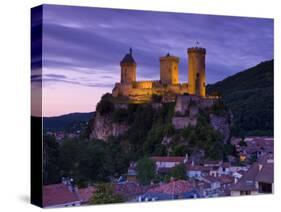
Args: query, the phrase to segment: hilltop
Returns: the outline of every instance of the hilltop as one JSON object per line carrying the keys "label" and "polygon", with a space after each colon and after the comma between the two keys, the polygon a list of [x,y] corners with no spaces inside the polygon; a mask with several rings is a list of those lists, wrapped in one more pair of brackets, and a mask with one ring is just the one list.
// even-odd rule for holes
{"label": "hilltop", "polygon": [[274,60],[266,61],[248,69],[240,72],[221,81],[207,86],[207,93],[210,94],[219,93],[225,103],[230,109],[233,114],[233,118],[234,126],[232,130],[235,135],[273,135],[273,70]]}
{"label": "hilltop", "polygon": [[44,130],[49,131],[65,131],[73,129],[79,129],[81,128],[80,124],[85,124],[94,116],[95,112],[90,112],[88,113],[72,113],[59,116],[51,117],[44,117],[43,120],[44,126]]}

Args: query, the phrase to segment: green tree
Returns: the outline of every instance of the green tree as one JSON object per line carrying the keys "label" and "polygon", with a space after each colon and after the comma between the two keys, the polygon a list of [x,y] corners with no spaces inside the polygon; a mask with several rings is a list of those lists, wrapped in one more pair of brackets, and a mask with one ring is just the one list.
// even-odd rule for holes
{"label": "green tree", "polygon": [[162,95],[153,94],[151,98],[153,102],[158,103],[160,103],[162,100]]}
{"label": "green tree", "polygon": [[96,108],[96,111],[100,113],[102,115],[109,114],[107,113],[113,112],[114,108],[114,106],[110,99],[106,98],[103,98],[98,104]]}
{"label": "green tree", "polygon": [[60,161],[62,171],[64,176],[73,177],[79,185],[84,185],[88,183],[97,182],[105,182],[109,181],[109,177],[113,175],[112,160],[112,155],[108,146],[109,145],[104,142],[96,140],[91,141],[85,140],[73,139],[71,140],[66,140],[61,144],[60,158],[59,163]]}
{"label": "green tree", "polygon": [[146,185],[150,183],[155,177],[156,171],[156,167],[154,161],[146,157],[141,159],[137,162],[137,178],[140,183],[144,185]]}
{"label": "green tree", "polygon": [[60,182],[61,178],[60,177],[60,168],[58,162],[59,157],[60,155],[59,148],[59,144],[56,142],[55,137],[51,136],[44,136],[43,139],[43,182],[45,185],[48,184],[52,184]]}
{"label": "green tree", "polygon": [[171,171],[170,176],[178,180],[185,180],[186,178],[186,168],[184,164],[182,163],[180,164],[175,166]]}
{"label": "green tree", "polygon": [[240,145],[238,146],[247,146],[247,144],[244,140],[243,138],[238,144]]}
{"label": "green tree", "polygon": [[117,203],[121,203],[125,201],[125,199],[119,194],[115,193],[113,185],[108,183],[102,183],[96,185],[96,190],[90,200],[90,204],[102,204]]}
{"label": "green tree", "polygon": [[185,144],[177,144],[179,145],[175,145],[172,150],[171,154],[174,156],[185,156],[188,152],[189,154],[189,150],[187,145]]}

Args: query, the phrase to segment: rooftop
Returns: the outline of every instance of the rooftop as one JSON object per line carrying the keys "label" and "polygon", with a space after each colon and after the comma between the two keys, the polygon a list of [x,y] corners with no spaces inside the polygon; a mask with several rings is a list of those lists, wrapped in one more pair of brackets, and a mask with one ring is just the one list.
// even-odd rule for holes
{"label": "rooftop", "polygon": [[130,47],[129,53],[125,55],[123,59],[121,60],[120,64],[136,64],[136,63],[132,55],[132,50]]}
{"label": "rooftop", "polygon": [[160,186],[153,188],[150,189],[146,192],[151,193],[160,193],[172,195],[177,195],[192,191],[194,189],[191,183],[187,181],[183,180],[179,180],[177,181],[172,181],[168,183],[160,185]]}
{"label": "rooftop", "polygon": [[273,183],[274,179],[273,178],[273,170],[274,166],[273,161],[267,158],[266,158],[261,162],[259,163],[257,162],[252,165],[247,172],[245,172],[241,179],[235,184],[233,185],[232,190],[237,191],[255,191],[258,189],[257,188],[255,184],[256,182]]}
{"label": "rooftop", "polygon": [[150,158],[152,159],[152,160],[156,162],[183,162],[185,158],[186,157],[172,156],[166,156],[168,157],[162,156],[155,156]]}
{"label": "rooftop", "polygon": [[74,192],[70,191],[70,190],[66,184],[65,186],[62,182],[61,184],[56,184],[43,186],[43,207],[48,207],[52,206],[61,205],[69,203],[79,202],[80,201],[77,194]]}
{"label": "rooftop", "polygon": [[274,178],[273,180],[274,172],[273,174],[274,164],[272,163],[265,163],[262,167],[257,176],[256,177],[256,181],[266,183],[273,183]]}
{"label": "rooftop", "polygon": [[88,186],[90,187],[78,189],[78,192],[81,202],[89,202],[91,198],[93,195],[93,194],[96,190],[96,188],[92,186]]}

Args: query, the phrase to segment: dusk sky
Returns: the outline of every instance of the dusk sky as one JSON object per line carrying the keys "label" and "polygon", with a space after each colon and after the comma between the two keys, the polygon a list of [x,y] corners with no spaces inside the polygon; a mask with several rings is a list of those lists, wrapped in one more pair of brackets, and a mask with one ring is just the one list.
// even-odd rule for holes
{"label": "dusk sky", "polygon": [[[43,10],[43,116],[55,116],[75,112],[86,112],[93,111],[102,94],[112,91],[115,82],[120,81],[120,61],[132,46],[133,56],[137,64],[137,80],[159,80],[159,57],[168,53],[180,57],[179,72],[181,82],[187,82],[187,48],[194,46],[197,40],[207,50],[206,59],[206,76],[207,84],[216,82],[259,63],[273,58],[273,20],[269,19],[203,15],[129,10],[105,9],[99,8],[44,5]],[[36,62],[39,58],[32,58],[33,67],[32,74],[36,73]]]}

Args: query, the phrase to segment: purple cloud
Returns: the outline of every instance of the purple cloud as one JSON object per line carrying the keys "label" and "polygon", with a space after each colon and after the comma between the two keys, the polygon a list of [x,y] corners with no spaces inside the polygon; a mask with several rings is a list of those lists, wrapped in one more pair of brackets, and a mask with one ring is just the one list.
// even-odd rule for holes
{"label": "purple cloud", "polygon": [[[119,62],[131,46],[137,63],[137,74],[139,78],[157,78],[159,74],[159,57],[164,55],[168,52],[180,57],[180,75],[181,81],[187,81],[187,58],[186,49],[194,45],[197,40],[207,49],[207,55],[206,62],[208,83],[212,83],[265,60],[273,59],[273,20],[269,19],[238,17],[159,12],[94,8],[48,5],[44,5],[43,39],[44,43],[44,67],[66,69],[82,72],[81,70],[99,69],[119,75]],[[87,74],[95,74],[88,71]]]}

